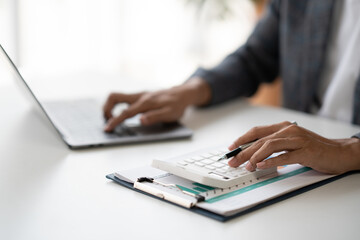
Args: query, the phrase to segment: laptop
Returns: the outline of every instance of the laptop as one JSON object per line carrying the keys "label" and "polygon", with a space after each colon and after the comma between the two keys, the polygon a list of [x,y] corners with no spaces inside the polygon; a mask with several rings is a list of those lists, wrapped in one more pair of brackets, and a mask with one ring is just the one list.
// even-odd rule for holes
{"label": "laptop", "polygon": [[24,79],[15,65],[1,45],[0,46],[0,61],[6,64],[9,70],[13,72],[16,80],[20,86],[25,92],[29,101],[32,101],[34,106],[39,108],[55,128],[65,143],[72,149],[88,148],[111,145],[126,144],[184,138],[188,138],[192,136],[193,131],[177,122],[169,123],[161,123],[150,126],[141,126],[138,115],[121,123],[112,133],[107,133],[103,131],[105,124],[105,120],[103,116],[102,110],[98,102],[94,99],[83,99],[68,101],[41,101],[37,98],[29,85]]}

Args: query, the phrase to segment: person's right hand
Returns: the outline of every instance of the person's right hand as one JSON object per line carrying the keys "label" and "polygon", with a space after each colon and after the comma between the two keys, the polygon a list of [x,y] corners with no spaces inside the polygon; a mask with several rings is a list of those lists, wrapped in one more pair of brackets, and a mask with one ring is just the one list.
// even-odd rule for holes
{"label": "person's right hand", "polygon": [[[195,79],[195,80],[179,86],[164,90],[152,92],[145,92],[133,94],[114,93],[110,94],[103,108],[104,116],[107,120],[107,123],[104,129],[107,133],[113,131],[116,126],[124,121],[125,119],[130,118],[142,112],[140,119],[142,125],[150,125],[161,122],[172,122],[178,120],[183,114],[187,106],[192,105],[201,105],[208,101],[210,90],[206,83],[202,80]],[[128,108],[124,110],[117,116],[113,116],[112,111],[117,103],[125,103],[129,104]]]}

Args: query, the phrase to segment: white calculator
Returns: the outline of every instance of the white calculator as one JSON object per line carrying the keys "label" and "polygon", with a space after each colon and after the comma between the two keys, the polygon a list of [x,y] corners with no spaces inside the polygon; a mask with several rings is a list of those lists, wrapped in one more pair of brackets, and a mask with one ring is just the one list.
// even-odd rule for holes
{"label": "white calculator", "polygon": [[238,167],[236,168],[229,167],[227,159],[219,161],[217,160],[229,151],[225,148],[221,148],[218,150],[206,150],[180,156],[172,159],[162,160],[154,159],[152,162],[152,166],[154,167],[181,177],[209,186],[221,188],[226,188],[241,184],[258,179],[263,176],[276,172],[277,167],[261,170],[257,169],[253,172],[250,172],[245,169],[246,162]]}

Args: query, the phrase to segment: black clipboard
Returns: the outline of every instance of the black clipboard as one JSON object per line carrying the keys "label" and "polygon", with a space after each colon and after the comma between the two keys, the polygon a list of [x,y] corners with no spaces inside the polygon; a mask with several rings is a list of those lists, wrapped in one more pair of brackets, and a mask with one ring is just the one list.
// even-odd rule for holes
{"label": "black clipboard", "polygon": [[318,182],[312,184],[291,192],[285,194],[275,198],[259,204],[255,206],[245,210],[229,216],[226,216],[215,213],[195,206],[191,208],[187,208],[148,193],[135,188],[134,188],[133,184],[122,180],[118,178],[113,174],[106,175],[106,179],[107,178],[127,188],[146,195],[166,202],[176,206],[198,214],[208,217],[221,222],[225,222],[257,210],[273,204],[287,199],[298,195],[311,190],[329,183],[355,173],[360,173],[360,171],[353,171],[343,174]]}

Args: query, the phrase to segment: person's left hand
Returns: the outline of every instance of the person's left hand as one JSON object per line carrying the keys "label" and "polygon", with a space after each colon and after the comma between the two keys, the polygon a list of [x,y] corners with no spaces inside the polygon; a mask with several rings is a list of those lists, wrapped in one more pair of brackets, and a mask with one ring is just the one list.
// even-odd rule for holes
{"label": "person's left hand", "polygon": [[[238,154],[229,161],[229,166],[236,167],[249,160],[246,166],[246,170],[253,171],[257,168],[260,169],[272,168],[271,167],[298,163],[312,168],[320,172],[332,174],[340,174],[352,170],[360,170],[360,139],[355,138],[343,139],[327,139],[310,131],[289,122],[283,122],[281,123],[267,126],[255,127],[242,136],[237,139],[229,148],[231,151],[241,145],[258,139],[253,145]],[[276,157],[264,160],[274,153],[284,151],[286,152]]]}

